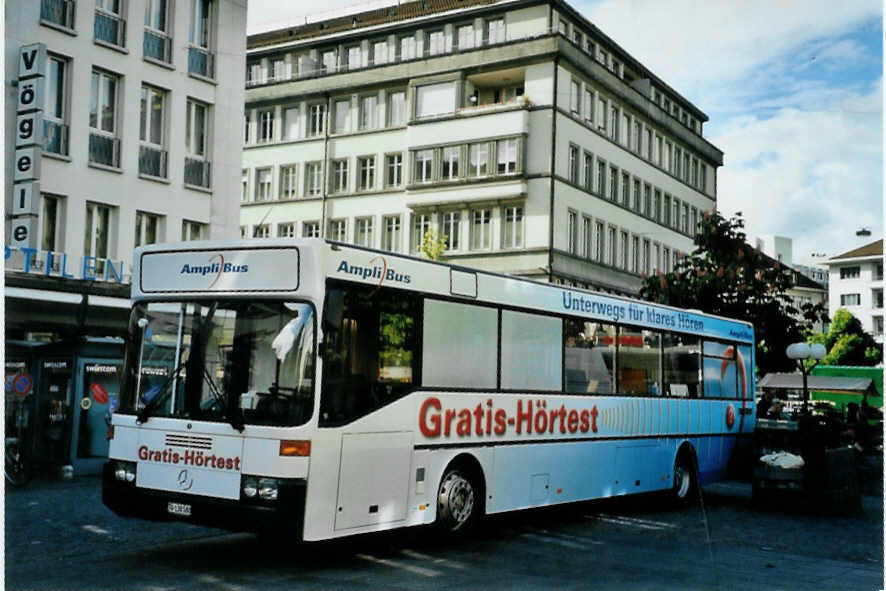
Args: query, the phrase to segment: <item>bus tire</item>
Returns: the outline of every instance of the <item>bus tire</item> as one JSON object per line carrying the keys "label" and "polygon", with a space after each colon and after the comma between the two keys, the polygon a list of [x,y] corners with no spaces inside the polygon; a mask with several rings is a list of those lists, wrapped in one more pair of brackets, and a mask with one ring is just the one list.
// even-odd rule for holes
{"label": "bus tire", "polygon": [[476,472],[464,465],[458,464],[447,467],[438,489],[436,526],[446,536],[465,535],[473,529],[483,512],[483,490]]}
{"label": "bus tire", "polygon": [[670,494],[672,502],[679,506],[688,504],[695,497],[698,485],[696,464],[695,466],[694,456],[690,450],[684,448],[679,451],[675,460],[673,471],[673,482]]}

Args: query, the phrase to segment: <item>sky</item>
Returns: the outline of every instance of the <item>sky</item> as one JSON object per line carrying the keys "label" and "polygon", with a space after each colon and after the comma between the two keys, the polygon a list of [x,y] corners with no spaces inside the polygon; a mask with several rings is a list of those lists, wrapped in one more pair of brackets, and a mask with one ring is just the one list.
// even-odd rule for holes
{"label": "sky", "polygon": [[[718,210],[727,216],[742,212],[748,237],[774,234],[793,238],[793,261],[803,263],[813,252],[833,256],[883,237],[883,5],[881,0],[604,0],[572,0],[571,5],[660,78],[708,115],[703,136],[725,153],[724,166],[718,169]],[[356,1],[352,0],[249,0],[248,29],[249,34],[395,3],[389,0]],[[861,227],[870,229],[871,237],[855,236]]]}

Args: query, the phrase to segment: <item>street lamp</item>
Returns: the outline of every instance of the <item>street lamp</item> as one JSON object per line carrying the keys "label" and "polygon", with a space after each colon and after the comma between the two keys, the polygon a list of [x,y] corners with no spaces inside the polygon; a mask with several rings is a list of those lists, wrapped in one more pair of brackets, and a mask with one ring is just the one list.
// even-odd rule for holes
{"label": "street lamp", "polygon": [[808,410],[808,397],[809,399],[807,380],[808,372],[805,366],[804,361],[811,358],[816,360],[811,369],[825,356],[827,352],[823,344],[794,343],[787,347],[786,352],[788,358],[796,360],[803,377],[803,411],[805,414]]}

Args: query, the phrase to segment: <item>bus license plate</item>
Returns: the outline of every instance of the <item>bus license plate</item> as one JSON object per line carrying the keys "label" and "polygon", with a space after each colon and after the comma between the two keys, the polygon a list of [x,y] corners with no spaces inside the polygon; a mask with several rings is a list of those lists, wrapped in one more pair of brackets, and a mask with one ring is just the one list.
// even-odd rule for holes
{"label": "bus license plate", "polygon": [[167,510],[169,514],[186,517],[191,516],[191,506],[192,505],[188,504],[169,502],[167,506]]}

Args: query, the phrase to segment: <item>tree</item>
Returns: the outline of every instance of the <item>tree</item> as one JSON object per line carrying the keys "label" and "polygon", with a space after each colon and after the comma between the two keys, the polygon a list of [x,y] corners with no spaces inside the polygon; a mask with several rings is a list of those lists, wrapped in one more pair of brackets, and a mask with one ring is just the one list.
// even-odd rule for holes
{"label": "tree", "polygon": [[793,371],[796,365],[784,354],[788,344],[806,340],[815,322],[827,318],[823,304],[804,304],[798,309],[787,292],[794,284],[792,271],[747,244],[740,213],[728,220],[716,212],[704,214],[694,241],[695,249],[691,254],[678,260],[673,272],[644,278],[639,295],[646,300],[751,322],[755,329],[757,370],[762,373],[777,371]]}
{"label": "tree", "polygon": [[435,228],[430,228],[423,234],[420,250],[423,256],[427,259],[437,261],[446,249],[447,245],[448,235],[443,235],[438,237]]}
{"label": "tree", "polygon": [[808,342],[825,344],[828,353],[820,363],[831,365],[875,366],[882,360],[882,346],[877,343],[869,333],[865,332],[859,320],[852,315],[848,310],[840,307],[835,314],[827,333],[818,333],[809,337]]}

